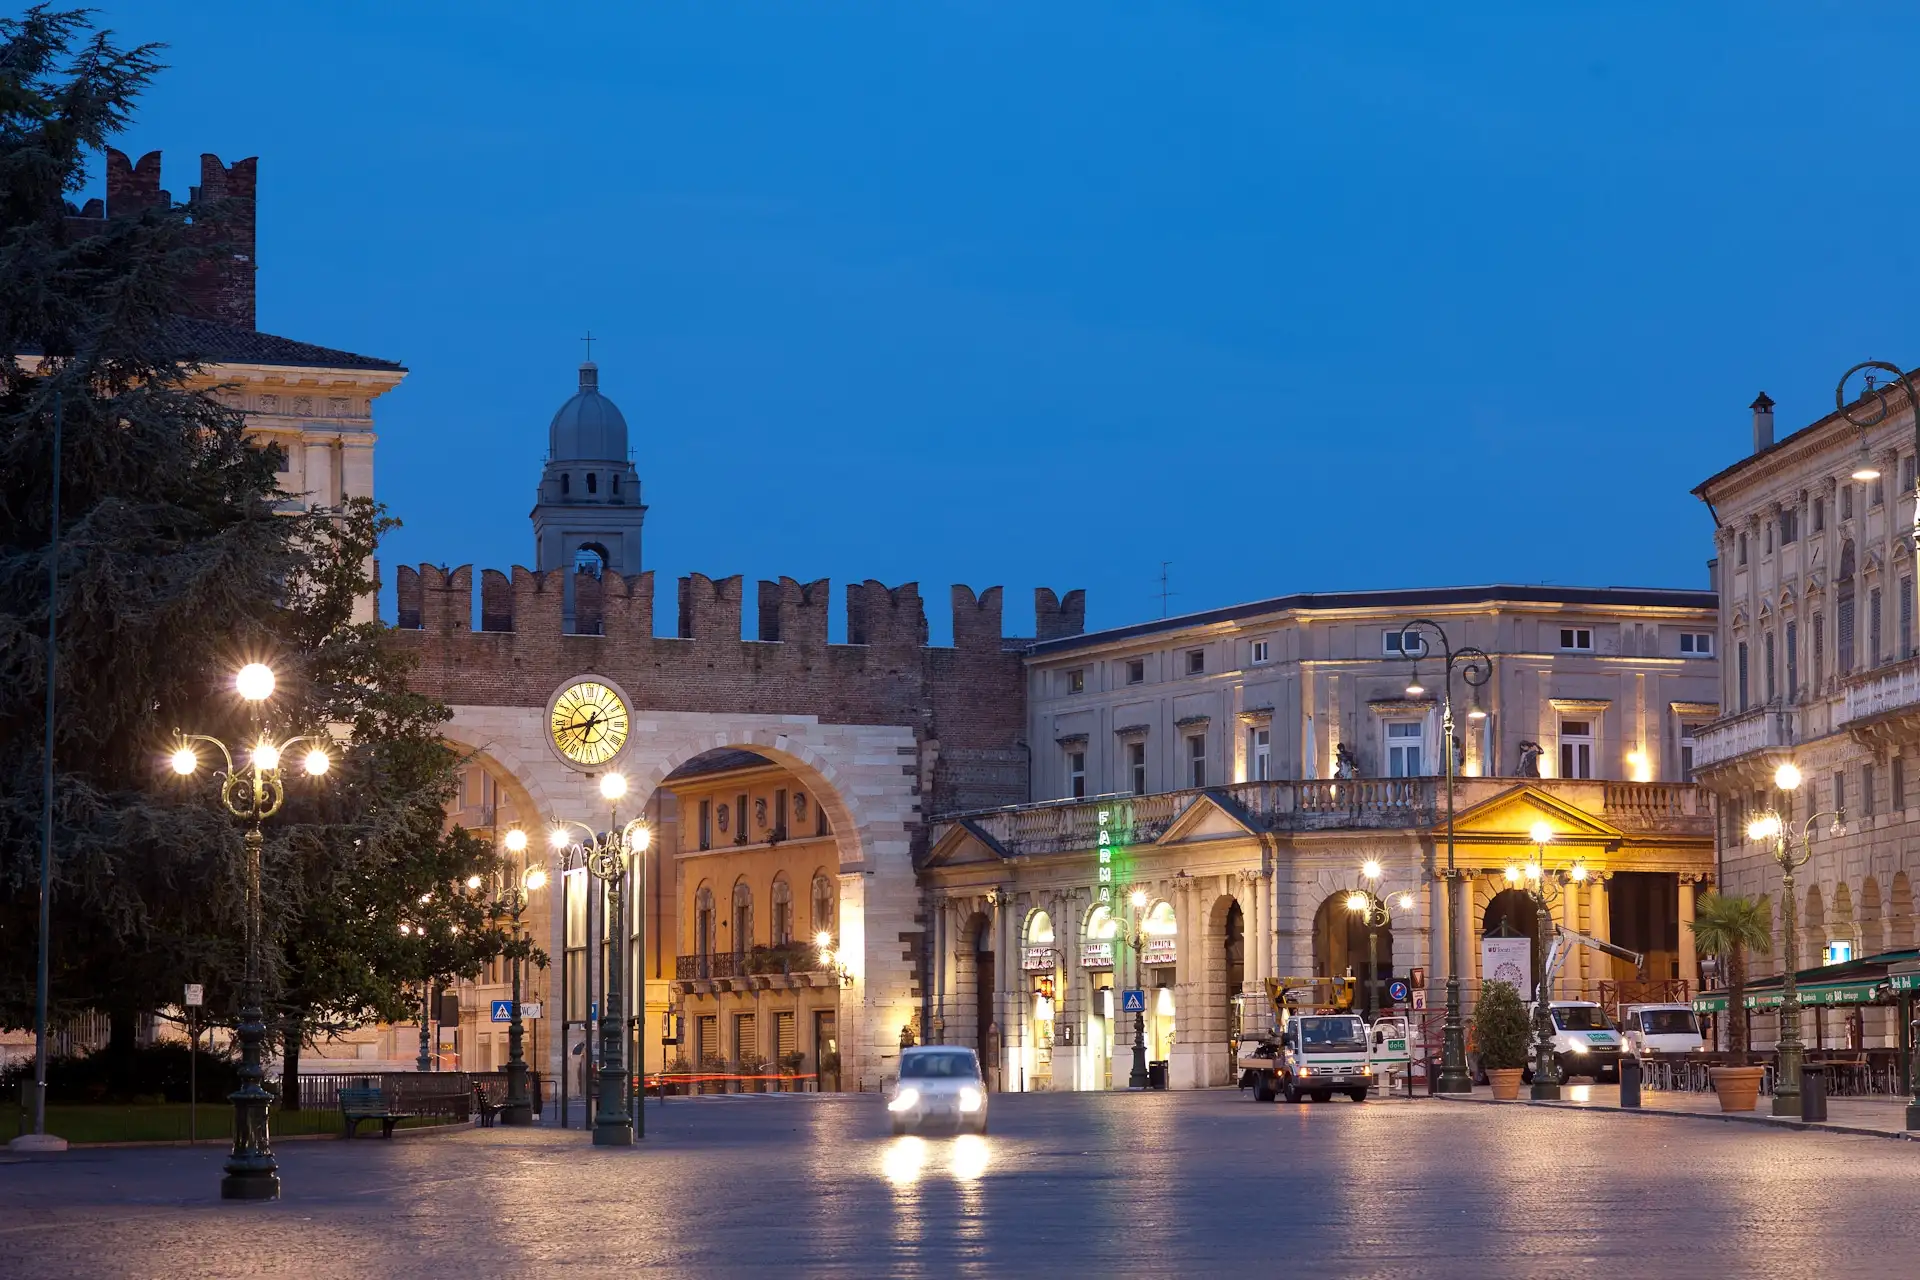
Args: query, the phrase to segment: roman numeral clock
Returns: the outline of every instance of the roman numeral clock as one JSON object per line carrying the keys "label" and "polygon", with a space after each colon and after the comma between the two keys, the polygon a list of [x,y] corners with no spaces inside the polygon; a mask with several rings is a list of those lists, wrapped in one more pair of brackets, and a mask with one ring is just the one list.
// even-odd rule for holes
{"label": "roman numeral clock", "polygon": [[608,684],[598,680],[584,679],[564,687],[553,701],[549,714],[550,742],[561,757],[578,767],[595,769],[613,760],[626,745],[630,730],[629,709],[623,696]]}

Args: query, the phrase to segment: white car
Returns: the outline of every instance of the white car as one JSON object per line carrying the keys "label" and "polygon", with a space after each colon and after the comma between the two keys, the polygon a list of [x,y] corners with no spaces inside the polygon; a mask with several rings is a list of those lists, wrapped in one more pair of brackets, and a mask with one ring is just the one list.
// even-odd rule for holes
{"label": "white car", "polygon": [[1653,1053],[1689,1053],[1707,1050],[1698,1019],[1689,1004],[1630,1004],[1622,1010],[1621,1022],[1627,1051],[1637,1056]]}
{"label": "white car", "polygon": [[898,1080],[887,1103],[892,1132],[897,1135],[931,1125],[950,1126],[957,1131],[984,1134],[987,1128],[987,1092],[976,1052],[949,1044],[909,1047],[901,1052]]}

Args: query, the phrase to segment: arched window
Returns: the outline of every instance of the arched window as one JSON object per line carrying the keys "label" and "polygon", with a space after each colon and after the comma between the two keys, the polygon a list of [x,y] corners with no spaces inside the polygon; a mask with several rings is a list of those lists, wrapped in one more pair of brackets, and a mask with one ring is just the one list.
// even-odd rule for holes
{"label": "arched window", "polygon": [[1149,937],[1162,936],[1174,936],[1177,932],[1177,920],[1171,904],[1163,900],[1156,903],[1147,913],[1142,923],[1142,932]]}
{"label": "arched window", "polygon": [[562,495],[566,496],[570,494],[570,475],[567,473],[562,473],[560,480],[560,490]]}
{"label": "arched window", "polygon": [[586,474],[586,486],[588,494],[597,494],[597,473],[590,472]]}
{"label": "arched window", "polygon": [[1034,912],[1027,922],[1025,944],[1034,947],[1051,946],[1055,940],[1054,931],[1050,915],[1042,910]]}
{"label": "arched window", "polygon": [[824,872],[817,872],[812,881],[812,928],[815,933],[833,933],[836,895],[833,883]]}
{"label": "arched window", "polygon": [[611,483],[610,490],[611,496],[620,496],[620,476],[618,472],[611,474]]}
{"label": "arched window", "polygon": [[1090,941],[1109,941],[1115,938],[1118,932],[1117,923],[1108,907],[1101,905],[1095,907],[1089,915],[1087,923],[1086,936]]}
{"label": "arched window", "polygon": [[737,955],[746,952],[752,945],[753,924],[752,917],[752,895],[750,887],[744,879],[736,883],[733,892],[733,950]]}
{"label": "arched window", "polygon": [[792,941],[792,899],[790,886],[784,875],[779,875],[773,882],[770,898],[772,912],[770,944],[774,946],[784,945]]}
{"label": "arched window", "polygon": [[702,885],[696,893],[695,938],[696,955],[710,956],[714,950],[715,908],[713,895],[710,886]]}

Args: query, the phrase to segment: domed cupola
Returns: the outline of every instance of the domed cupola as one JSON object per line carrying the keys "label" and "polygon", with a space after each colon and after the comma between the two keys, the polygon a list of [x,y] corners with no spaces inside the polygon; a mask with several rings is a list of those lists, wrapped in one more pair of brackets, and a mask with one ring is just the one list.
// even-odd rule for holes
{"label": "domed cupola", "polygon": [[617,406],[599,391],[597,365],[589,361],[579,367],[579,390],[558,409],[550,424],[550,461],[593,461],[623,463],[627,460],[628,434],[626,421]]}
{"label": "domed cupola", "polygon": [[[579,389],[554,413],[549,430],[549,452],[531,515],[536,543],[536,566],[541,570],[582,569],[595,574],[608,570],[626,575],[641,572],[641,535],[646,509],[636,468],[628,458],[628,426],[618,407],[599,391],[598,366],[590,361],[579,366]],[[573,618],[573,581],[568,575],[565,614]]]}

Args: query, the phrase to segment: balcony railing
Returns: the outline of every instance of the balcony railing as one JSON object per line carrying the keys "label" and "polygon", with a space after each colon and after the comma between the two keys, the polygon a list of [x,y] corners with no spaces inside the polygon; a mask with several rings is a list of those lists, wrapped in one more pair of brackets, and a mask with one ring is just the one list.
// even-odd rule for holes
{"label": "balcony railing", "polygon": [[1694,735],[1693,766],[1696,771],[1751,752],[1793,745],[1793,713],[1784,707],[1762,706],[1721,718],[1697,730]]}
{"label": "balcony railing", "polygon": [[[1432,778],[1248,782],[1201,790],[1046,802],[934,817],[936,842],[946,826],[963,820],[1011,854],[1024,856],[1085,851],[1097,847],[1102,811],[1125,832],[1123,839],[1135,844],[1156,840],[1204,794],[1232,805],[1254,831],[1278,833],[1350,829],[1403,829],[1435,826],[1443,814],[1444,781]],[[1711,810],[1702,790],[1693,784],[1610,781],[1465,777],[1457,780],[1455,804],[1459,811],[1523,783],[1549,790],[1569,803],[1632,831],[1710,830]]]}
{"label": "balcony railing", "polygon": [[1909,660],[1898,666],[1849,684],[1844,691],[1843,715],[1839,723],[1866,719],[1892,710],[1920,705],[1920,661]]}
{"label": "balcony railing", "polygon": [[751,952],[743,954],[728,952],[705,955],[681,955],[676,957],[676,980],[708,980],[742,978],[757,975],[779,975],[824,972],[817,950],[809,943],[795,943],[777,947],[757,947]]}

